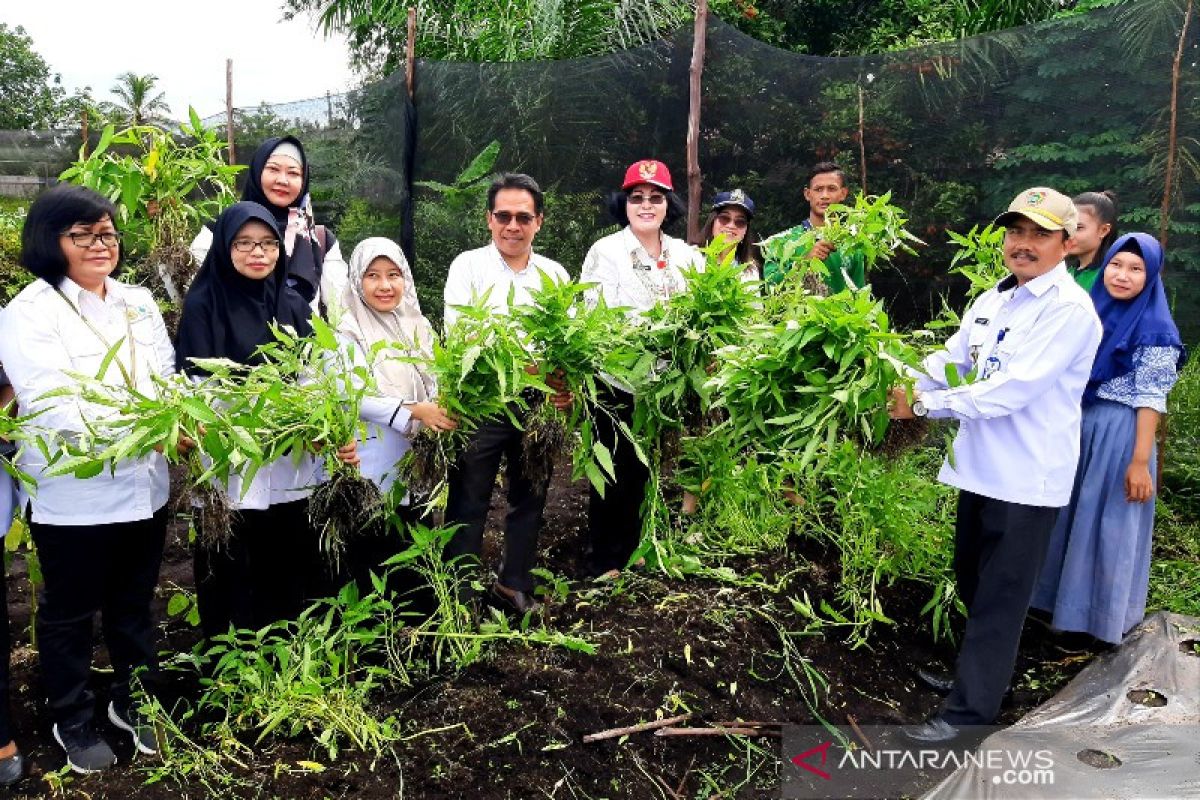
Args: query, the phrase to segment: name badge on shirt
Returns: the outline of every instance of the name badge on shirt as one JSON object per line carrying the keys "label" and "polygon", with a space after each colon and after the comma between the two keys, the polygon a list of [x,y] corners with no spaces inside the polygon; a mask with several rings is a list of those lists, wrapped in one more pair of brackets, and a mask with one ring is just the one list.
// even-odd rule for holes
{"label": "name badge on shirt", "polygon": [[131,324],[139,322],[150,317],[151,313],[150,309],[144,305],[136,305],[132,306],[127,306],[126,314],[128,320]]}

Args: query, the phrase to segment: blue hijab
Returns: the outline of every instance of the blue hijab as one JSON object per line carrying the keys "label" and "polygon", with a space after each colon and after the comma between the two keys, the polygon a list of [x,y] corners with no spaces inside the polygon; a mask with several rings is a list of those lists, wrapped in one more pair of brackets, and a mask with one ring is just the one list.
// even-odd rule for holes
{"label": "blue hijab", "polygon": [[[1182,339],[1171,315],[1161,277],[1164,258],[1162,248],[1156,239],[1145,233],[1129,233],[1118,238],[1105,254],[1101,264],[1101,273],[1090,292],[1092,300],[1103,326],[1103,335],[1083,397],[1084,406],[1092,403],[1101,384],[1133,371],[1133,355],[1138,348],[1148,346],[1180,348],[1180,365],[1184,359]],[[1141,256],[1145,264],[1146,281],[1143,290],[1131,300],[1118,300],[1109,293],[1103,279],[1103,271],[1117,254],[1124,250]]]}

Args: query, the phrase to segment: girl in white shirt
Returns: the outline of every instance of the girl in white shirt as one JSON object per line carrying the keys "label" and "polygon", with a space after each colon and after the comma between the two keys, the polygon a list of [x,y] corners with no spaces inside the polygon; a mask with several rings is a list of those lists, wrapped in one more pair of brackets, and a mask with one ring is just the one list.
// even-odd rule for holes
{"label": "girl in white shirt", "polygon": [[[46,477],[46,464],[37,448],[25,448],[17,464],[38,481],[37,493],[30,497],[30,532],[42,567],[44,586],[36,622],[44,690],[54,722],[53,736],[66,753],[69,766],[78,773],[104,770],[116,762],[113,751],[92,726],[94,698],[89,686],[94,617],[99,611],[114,671],[109,720],[132,735],[137,750],[151,754],[156,747],[152,730],[139,721],[131,707],[130,679],[136,669],[146,668],[143,684],[150,687],[156,664],[155,631],[150,606],[157,581],[167,522],[168,477],[165,461],[159,453],[118,463],[113,470],[82,481],[71,475]],[[68,439],[79,435],[88,421],[112,412],[77,400],[45,395],[74,385],[70,372],[98,375],[101,381],[153,395],[153,375],[167,376],[175,371],[172,347],[156,303],[147,290],[113,281],[121,258],[120,235],[115,226],[116,209],[104,196],[80,187],[61,184],[42,194],[29,209],[22,237],[22,264],[39,278],[16,296],[0,318],[0,360],[23,411],[38,414],[38,425]]]}
{"label": "girl in white shirt", "polygon": [[[386,495],[396,481],[396,465],[411,447],[411,438],[422,424],[438,431],[451,430],[458,426],[436,403],[436,384],[417,364],[401,360],[398,356],[432,356],[433,328],[422,314],[411,270],[401,248],[389,239],[378,237],[364,240],[353,251],[350,262],[350,279],[341,299],[342,315],[337,329],[339,337],[353,350],[355,362],[365,362],[380,341],[387,345],[372,361],[373,375],[379,394],[363,398],[360,417],[368,424],[368,434],[358,447],[361,472]],[[403,545],[385,522],[347,543],[346,559],[351,573],[364,591],[370,589],[369,571],[381,572],[380,563],[400,551]],[[416,522],[405,497],[402,502],[401,517]]]}
{"label": "girl in white shirt", "polygon": [[[7,580],[5,560],[0,555],[0,601],[4,602],[0,613],[0,744],[0,781],[0,786],[11,786],[22,778],[25,770],[24,759],[13,738],[9,705],[9,666],[11,650],[10,628],[7,601]],[[16,489],[13,481],[7,472],[0,471],[0,545],[3,545],[4,538],[11,524],[16,503]],[[0,366],[0,414],[8,413],[14,395]],[[4,441],[0,440],[0,460],[8,456]]]}

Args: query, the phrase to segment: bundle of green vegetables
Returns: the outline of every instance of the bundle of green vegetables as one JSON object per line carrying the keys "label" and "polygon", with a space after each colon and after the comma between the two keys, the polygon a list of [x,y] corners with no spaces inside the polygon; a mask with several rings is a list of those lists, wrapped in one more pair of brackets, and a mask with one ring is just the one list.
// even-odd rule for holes
{"label": "bundle of green vegetables", "polygon": [[524,463],[527,476],[536,486],[548,479],[555,456],[569,441],[572,445],[572,479],[586,477],[601,495],[607,482],[615,478],[611,451],[602,443],[595,440],[594,413],[607,413],[598,403],[597,376],[606,369],[612,354],[625,347],[628,330],[623,309],[609,307],[602,298],[593,306],[585,302],[585,293],[595,285],[575,282],[559,282],[543,274],[541,288],[530,292],[531,303],[513,308],[513,316],[524,335],[539,378],[544,384],[558,383],[575,397],[569,411],[561,412],[543,397],[525,420]]}

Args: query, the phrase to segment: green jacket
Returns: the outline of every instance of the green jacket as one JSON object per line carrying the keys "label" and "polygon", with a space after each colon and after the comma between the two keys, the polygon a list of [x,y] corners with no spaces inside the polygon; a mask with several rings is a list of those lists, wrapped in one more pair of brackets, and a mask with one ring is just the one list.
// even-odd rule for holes
{"label": "green jacket", "polygon": [[[843,275],[843,270],[858,289],[866,285],[865,270],[865,260],[861,253],[844,254],[835,250],[823,261],[830,274],[824,280],[832,293],[837,293],[847,288],[846,281]],[[772,287],[781,283],[793,264],[783,264],[767,261],[763,268],[763,280]],[[811,223],[807,219],[802,223],[792,228],[775,235],[781,237],[797,237],[812,229]]]}

